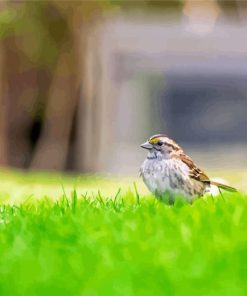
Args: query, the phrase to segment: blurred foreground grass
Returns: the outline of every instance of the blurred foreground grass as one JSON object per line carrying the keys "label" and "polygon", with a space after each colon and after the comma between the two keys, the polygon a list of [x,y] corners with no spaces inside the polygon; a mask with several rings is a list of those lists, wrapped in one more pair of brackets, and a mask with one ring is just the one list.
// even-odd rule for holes
{"label": "blurred foreground grass", "polygon": [[[103,197],[114,197],[120,187],[123,194],[133,190],[133,183],[137,183],[138,192],[142,195],[147,195],[149,192],[139,176],[138,171],[135,176],[127,177],[116,177],[104,175],[80,175],[38,172],[26,172],[15,170],[2,170],[0,172],[0,200],[12,203],[19,203],[27,198],[32,197],[39,199],[47,196],[52,199],[56,199],[62,196],[64,191],[68,194],[74,189],[76,188],[79,194],[97,194],[99,189]],[[211,177],[219,177],[224,178],[226,182],[243,192],[246,192],[247,184],[247,171],[241,170],[234,171],[213,171],[208,175]]]}
{"label": "blurred foreground grass", "polygon": [[12,172],[1,171],[2,182],[0,189],[1,202],[0,211],[0,295],[179,295],[247,295],[247,239],[246,235],[247,223],[247,197],[242,194],[231,194],[224,192],[224,197],[209,197],[198,200],[191,206],[179,200],[171,207],[158,202],[151,195],[144,195],[145,188],[137,184],[139,195],[133,190],[133,179],[109,179],[101,177],[78,177],[47,174]]}

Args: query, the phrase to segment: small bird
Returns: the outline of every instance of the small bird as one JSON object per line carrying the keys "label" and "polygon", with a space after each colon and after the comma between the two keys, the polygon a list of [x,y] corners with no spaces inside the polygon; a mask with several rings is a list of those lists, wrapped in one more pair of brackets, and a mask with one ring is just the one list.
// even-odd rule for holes
{"label": "small bird", "polygon": [[211,185],[214,185],[221,189],[227,190],[233,192],[238,191],[234,188],[217,182],[211,181],[207,175],[200,169],[197,166],[190,157],[186,155],[180,146],[174,141],[164,134],[158,134],[153,136],[146,142],[141,145],[141,147],[148,150],[148,155],[141,167],[141,175],[145,184],[152,193],[158,198],[162,200],[167,197],[169,203],[174,203],[176,195],[182,196],[190,202],[191,202],[196,198],[203,196],[205,192],[209,189]]}

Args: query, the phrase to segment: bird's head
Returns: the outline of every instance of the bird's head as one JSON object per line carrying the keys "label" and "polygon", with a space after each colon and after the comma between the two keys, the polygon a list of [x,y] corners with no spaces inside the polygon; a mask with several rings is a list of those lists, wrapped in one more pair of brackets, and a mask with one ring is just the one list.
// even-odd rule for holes
{"label": "bird's head", "polygon": [[174,155],[175,154],[183,152],[180,146],[174,141],[168,137],[164,134],[159,134],[152,136],[150,139],[141,145],[142,148],[149,150],[149,153],[160,154],[164,155],[162,156],[165,157],[170,157]]}

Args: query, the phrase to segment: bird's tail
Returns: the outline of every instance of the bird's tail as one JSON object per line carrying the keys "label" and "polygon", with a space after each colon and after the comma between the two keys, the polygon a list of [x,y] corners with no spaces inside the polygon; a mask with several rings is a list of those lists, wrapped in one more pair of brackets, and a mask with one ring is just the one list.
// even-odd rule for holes
{"label": "bird's tail", "polygon": [[217,186],[218,188],[232,192],[237,192],[237,189],[234,188],[230,186],[223,184],[213,181],[211,181],[210,184],[213,185]]}

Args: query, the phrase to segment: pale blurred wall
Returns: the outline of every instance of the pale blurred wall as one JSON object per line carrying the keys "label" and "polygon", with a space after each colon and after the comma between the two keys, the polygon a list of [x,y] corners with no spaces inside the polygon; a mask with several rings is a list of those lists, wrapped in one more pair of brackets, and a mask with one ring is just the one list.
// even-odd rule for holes
{"label": "pale blurred wall", "polygon": [[[156,19],[146,15],[127,15],[122,13],[107,20],[91,37],[91,44],[87,64],[87,72],[88,86],[82,96],[81,111],[83,115],[87,109],[87,117],[79,116],[78,121],[79,133],[76,147],[77,155],[75,163],[78,170],[98,171],[116,173],[127,173],[136,172],[145,156],[145,152],[140,149],[139,145],[148,137],[155,133],[163,132],[175,137],[179,113],[175,112],[180,100],[183,100],[183,96],[170,96],[174,89],[181,88],[184,82],[191,91],[191,100],[194,96],[195,86],[202,85],[202,93],[208,85],[215,84],[210,108],[200,100],[201,108],[205,108],[204,112],[194,114],[195,109],[189,110],[184,110],[184,122],[185,132],[196,135],[186,141],[186,137],[176,138],[178,142],[184,145],[201,165],[207,168],[224,168],[243,167],[247,166],[245,129],[243,128],[233,143],[231,133],[247,122],[243,114],[247,114],[247,100],[244,80],[247,84],[247,40],[242,37],[246,35],[247,26],[244,9],[237,10],[237,19],[234,14],[223,13],[219,5],[212,2],[204,6],[196,5],[194,8],[190,1],[185,1],[183,13],[178,17],[163,16]],[[223,124],[225,134],[229,131],[229,141],[214,141],[221,133],[220,129],[212,128]],[[230,88],[232,93],[229,97],[229,87],[225,89],[228,95],[228,102],[224,97],[224,80],[226,86],[233,81],[238,81],[239,76],[243,82]],[[199,123],[199,128],[189,125],[190,113],[192,113],[194,121]],[[169,110],[171,98],[178,101],[173,104],[175,110]],[[196,139],[199,131],[205,135],[205,139]],[[238,107],[234,108],[234,99],[238,99]],[[201,76],[201,81],[197,80],[197,75]],[[233,78],[226,80],[227,75]],[[237,93],[233,88],[241,90]],[[214,117],[210,117],[213,110]],[[209,81],[210,76],[215,77]],[[170,89],[169,98],[167,93]]]}

